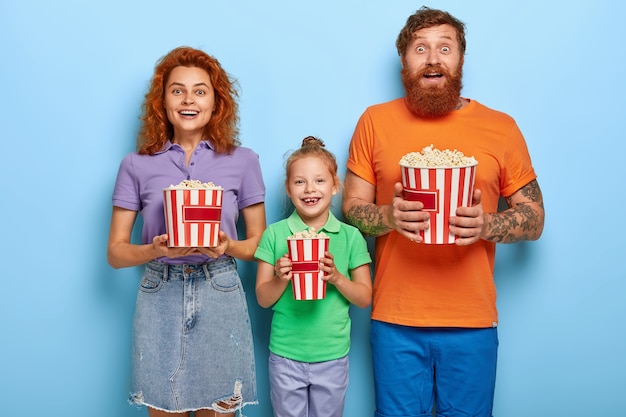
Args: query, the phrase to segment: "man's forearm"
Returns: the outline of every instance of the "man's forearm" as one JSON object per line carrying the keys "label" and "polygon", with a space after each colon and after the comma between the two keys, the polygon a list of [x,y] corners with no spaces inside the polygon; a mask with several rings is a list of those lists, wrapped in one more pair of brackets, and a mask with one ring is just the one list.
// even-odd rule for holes
{"label": "man's forearm", "polygon": [[526,240],[535,240],[539,238],[543,229],[543,208],[535,203],[521,203],[514,207],[499,213],[491,213],[485,214],[487,226],[483,235],[486,240],[498,243],[513,243]]}
{"label": "man's forearm", "polygon": [[385,218],[384,207],[369,203],[364,203],[360,204],[352,204],[344,214],[345,220],[350,224],[358,228],[365,235],[376,237],[389,233],[393,229],[386,225],[384,221]]}
{"label": "man's forearm", "polygon": [[483,234],[483,238],[489,241],[500,243],[512,243],[525,240],[536,240],[541,236],[544,225],[544,218],[545,214],[544,210],[542,194],[536,179],[523,187],[513,196],[506,198],[509,209],[501,212],[485,214],[486,222],[486,228]]}

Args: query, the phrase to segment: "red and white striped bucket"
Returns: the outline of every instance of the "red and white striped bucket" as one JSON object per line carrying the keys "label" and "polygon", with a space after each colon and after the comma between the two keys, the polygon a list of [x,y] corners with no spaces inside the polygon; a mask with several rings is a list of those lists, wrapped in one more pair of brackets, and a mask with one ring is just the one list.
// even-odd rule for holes
{"label": "red and white striped bucket", "polygon": [[289,256],[292,261],[292,279],[293,295],[295,300],[315,300],[324,299],[326,294],[326,282],[322,278],[324,274],[319,267],[319,261],[328,250],[329,246],[329,237],[324,238],[291,238],[287,239]]}
{"label": "red and white striped bucket", "polygon": [[164,193],[164,207],[167,233],[169,237],[167,246],[174,247],[214,247],[218,245],[219,239],[223,189],[201,188],[184,189],[180,188],[165,188]]}
{"label": "red and white striped bucket", "polygon": [[462,167],[430,168],[420,168],[401,166],[402,176],[402,183],[404,187],[403,197],[407,200],[419,201],[424,204],[424,211],[431,212],[430,222],[427,230],[419,232],[425,244],[451,244],[455,242],[456,236],[449,232],[449,218],[456,215],[456,208],[461,207],[469,207],[472,203],[476,169],[476,164],[470,166]]}

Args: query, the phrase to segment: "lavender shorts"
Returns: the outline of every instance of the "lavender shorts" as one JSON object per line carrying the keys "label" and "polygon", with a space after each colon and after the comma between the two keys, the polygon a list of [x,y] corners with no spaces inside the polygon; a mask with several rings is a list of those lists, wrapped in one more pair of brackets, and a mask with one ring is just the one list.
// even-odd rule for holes
{"label": "lavender shorts", "polygon": [[304,416],[317,417],[343,417],[345,397],[349,380],[349,359],[347,355],[339,359],[322,362],[311,363],[295,361],[270,352],[269,361],[270,396],[275,417],[300,417]]}

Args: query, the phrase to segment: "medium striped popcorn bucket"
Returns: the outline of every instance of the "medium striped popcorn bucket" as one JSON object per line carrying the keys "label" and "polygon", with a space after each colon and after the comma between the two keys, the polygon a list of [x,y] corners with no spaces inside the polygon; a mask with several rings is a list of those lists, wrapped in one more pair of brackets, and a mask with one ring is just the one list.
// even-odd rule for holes
{"label": "medium striped popcorn bucket", "polygon": [[292,279],[293,295],[295,300],[315,300],[324,299],[326,294],[326,282],[321,278],[324,274],[319,267],[319,261],[323,256],[325,251],[328,251],[329,245],[329,237],[323,238],[287,238],[289,256],[292,261]]}
{"label": "medium striped popcorn bucket", "polygon": [[402,181],[404,188],[403,198],[407,200],[419,201],[424,204],[424,211],[431,212],[430,222],[427,230],[419,232],[425,244],[451,244],[455,242],[456,236],[449,232],[449,218],[456,215],[457,207],[471,207],[475,180],[476,164],[470,166],[460,167],[430,168],[422,168],[410,167],[401,165]]}
{"label": "medium striped popcorn bucket", "polygon": [[218,246],[220,226],[223,188],[166,188],[163,190],[164,196],[164,207],[167,233],[169,237],[167,246],[174,247],[213,247]]}

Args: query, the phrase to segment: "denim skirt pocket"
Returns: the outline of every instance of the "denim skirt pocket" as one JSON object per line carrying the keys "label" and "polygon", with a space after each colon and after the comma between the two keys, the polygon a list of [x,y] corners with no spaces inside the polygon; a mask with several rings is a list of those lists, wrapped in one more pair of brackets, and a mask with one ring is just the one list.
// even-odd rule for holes
{"label": "denim skirt pocket", "polygon": [[240,284],[240,280],[238,275],[235,270],[220,270],[216,271],[211,271],[211,281],[212,285],[216,290],[224,292],[230,292],[235,290],[239,288]]}
{"label": "denim skirt pocket", "polygon": [[140,290],[149,293],[153,293],[159,291],[163,285],[163,276],[155,274],[148,270],[147,269],[140,283]]}

